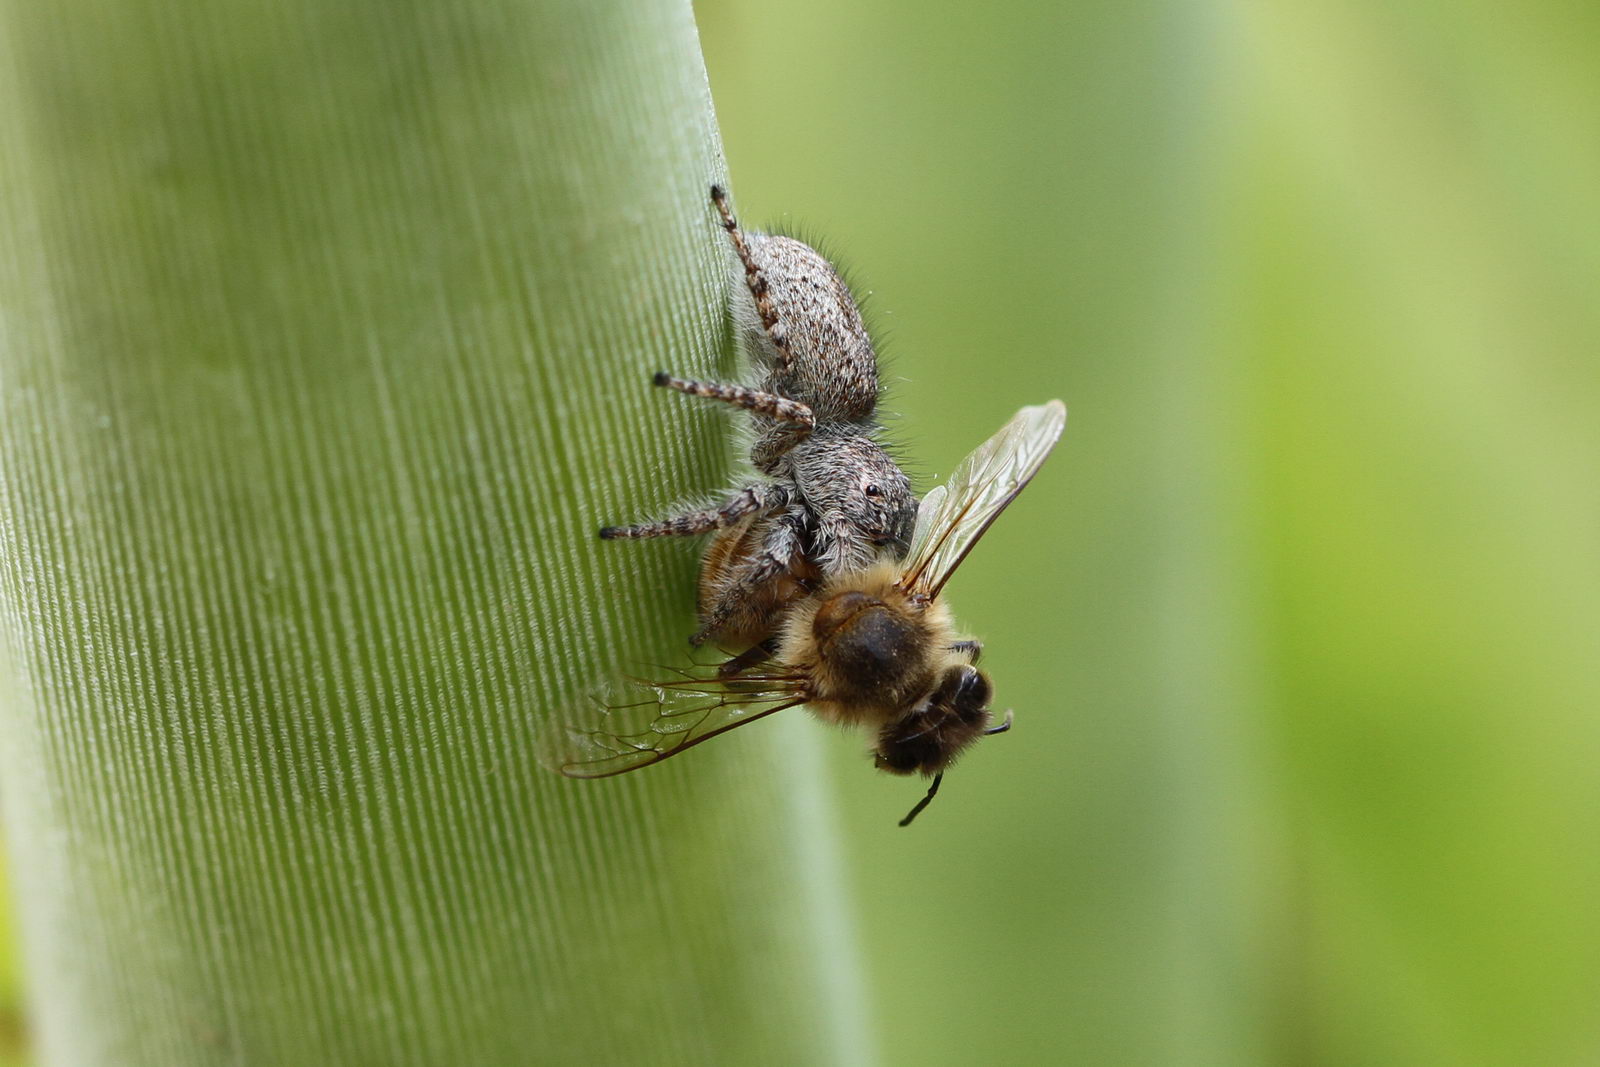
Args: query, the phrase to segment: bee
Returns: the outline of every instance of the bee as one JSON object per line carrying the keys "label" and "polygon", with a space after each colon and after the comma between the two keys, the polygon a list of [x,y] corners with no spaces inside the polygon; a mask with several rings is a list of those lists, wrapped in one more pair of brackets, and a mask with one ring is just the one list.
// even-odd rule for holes
{"label": "bee", "polygon": [[704,557],[699,592],[699,628],[691,640],[697,645],[713,638],[752,650],[752,661],[768,653],[785,609],[831,575],[866,567],[882,554],[898,559],[906,553],[918,505],[907,478],[880,442],[876,412],[880,394],[876,356],[849,288],[823,255],[791,237],[746,232],[739,227],[721,187],[712,185],[711,197],[737,258],[743,280],[730,307],[742,345],[764,377],[758,387],[687,380],[660,371],[653,383],[693,396],[725,402],[749,412],[752,426],[751,462],[764,477],[717,506],[639,525],[602,527],[603,540],[716,534]]}
{"label": "bee", "polygon": [[1065,427],[1066,410],[1060,400],[1022,410],[958,466],[946,484],[931,491],[921,504],[908,553],[902,561],[881,560],[865,568],[835,575],[785,613],[772,663],[730,671],[705,664],[683,668],[660,680],[623,679],[592,698],[593,726],[571,732],[572,751],[560,772],[578,778],[606,777],[652,765],[741,725],[802,704],[824,721],[874,730],[874,764],[888,773],[931,777],[927,793],[899,824],[908,825],[935,797],[947,767],[977,739],[1009,729],[1011,712],[997,723],[990,710],[991,682],[976,666],[981,645],[958,638],[941,590],[977,541],[1038,471]]}

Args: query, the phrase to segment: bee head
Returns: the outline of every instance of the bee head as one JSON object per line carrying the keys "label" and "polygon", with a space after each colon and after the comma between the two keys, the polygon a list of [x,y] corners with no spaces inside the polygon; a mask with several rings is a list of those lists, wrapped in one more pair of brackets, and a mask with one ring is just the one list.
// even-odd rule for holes
{"label": "bee head", "polygon": [[892,773],[933,775],[942,772],[969,745],[990,730],[989,702],[993,689],[985,675],[970,664],[961,664],[947,669],[932,692],[904,716],[884,726],[880,732],[875,755],[877,766]]}

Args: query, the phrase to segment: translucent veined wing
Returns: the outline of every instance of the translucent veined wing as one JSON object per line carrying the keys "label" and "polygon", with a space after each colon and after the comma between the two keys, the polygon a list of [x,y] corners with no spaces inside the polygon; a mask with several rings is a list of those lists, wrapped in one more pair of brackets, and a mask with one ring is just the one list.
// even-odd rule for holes
{"label": "translucent veined wing", "polygon": [[568,727],[559,770],[568,777],[597,779],[649,766],[736,727],[804,702],[803,680],[795,676],[758,669],[728,678],[717,677],[715,666],[693,666],[675,670],[676,677],[658,681],[622,677],[588,695],[574,717],[579,724]]}
{"label": "translucent veined wing", "polygon": [[910,593],[935,597],[975,543],[1036,473],[1062,433],[1067,413],[1063,402],[1055,399],[1043,405],[1025,407],[954,470],[946,484],[927,493],[919,507],[916,526],[899,585]]}

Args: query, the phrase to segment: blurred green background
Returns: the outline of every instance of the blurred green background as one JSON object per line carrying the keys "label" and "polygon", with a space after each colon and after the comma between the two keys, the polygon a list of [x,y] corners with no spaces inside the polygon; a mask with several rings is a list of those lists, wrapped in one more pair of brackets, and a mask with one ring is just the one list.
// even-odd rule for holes
{"label": "blurred green background", "polygon": [[[949,588],[1018,727],[974,752],[912,831],[894,827],[918,787],[871,772],[859,736],[826,739],[884,1063],[1083,1063],[1576,1064],[1600,1061],[1600,418],[1600,9],[1591,3],[926,4],[902,0],[704,0],[696,6],[734,186],[745,219],[819,236],[863,288],[894,378],[895,433],[925,489],[1022,405],[1060,395],[1073,411],[1060,451]],[[0,981],[0,1064],[19,1057],[16,981]]]}
{"label": "blurred green background", "polygon": [[859,738],[829,738],[885,1062],[1574,1064],[1600,1062],[1600,85],[1600,9],[1591,3],[928,3],[909,0],[702,0],[696,7],[734,189],[746,218],[821,236],[863,289],[896,380],[894,429],[926,488],[1022,404],[1062,396],[1072,412],[1060,450],[950,586],[1017,728],[964,761],[916,828],[894,827],[916,788],[869,771]]}

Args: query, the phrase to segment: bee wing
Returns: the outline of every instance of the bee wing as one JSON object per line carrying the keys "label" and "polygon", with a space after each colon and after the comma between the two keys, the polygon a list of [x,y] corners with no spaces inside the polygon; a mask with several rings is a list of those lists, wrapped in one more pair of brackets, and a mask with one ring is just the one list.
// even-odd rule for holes
{"label": "bee wing", "polygon": [[573,778],[605,778],[651,765],[734,728],[804,702],[802,679],[787,675],[752,672],[728,678],[717,678],[714,666],[677,669],[675,678],[657,681],[622,677],[587,695],[579,715],[582,724],[569,728],[559,772]]}
{"label": "bee wing", "polygon": [[1056,444],[1068,416],[1063,402],[1053,400],[1044,405],[1025,407],[954,470],[946,484],[929,492],[921,502],[911,545],[899,585],[907,591],[935,597],[975,543],[1032,478]]}

